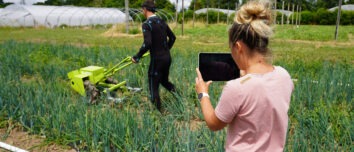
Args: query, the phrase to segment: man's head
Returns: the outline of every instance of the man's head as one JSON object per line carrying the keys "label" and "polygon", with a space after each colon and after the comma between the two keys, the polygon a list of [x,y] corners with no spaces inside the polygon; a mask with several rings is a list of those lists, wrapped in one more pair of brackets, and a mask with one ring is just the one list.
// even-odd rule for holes
{"label": "man's head", "polygon": [[152,13],[153,15],[157,10],[155,4],[153,0],[147,0],[142,4],[141,8],[142,6],[144,16],[147,17]]}

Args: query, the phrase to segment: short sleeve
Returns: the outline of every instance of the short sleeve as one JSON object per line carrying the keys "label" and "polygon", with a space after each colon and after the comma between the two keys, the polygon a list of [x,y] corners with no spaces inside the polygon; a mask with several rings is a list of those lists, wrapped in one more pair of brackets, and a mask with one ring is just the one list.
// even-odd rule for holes
{"label": "short sleeve", "polygon": [[216,116],[222,121],[226,123],[230,123],[235,117],[239,111],[240,107],[242,104],[241,89],[240,89],[235,85],[239,82],[237,81],[231,81],[227,83],[223,89],[221,96],[217,105],[215,109]]}

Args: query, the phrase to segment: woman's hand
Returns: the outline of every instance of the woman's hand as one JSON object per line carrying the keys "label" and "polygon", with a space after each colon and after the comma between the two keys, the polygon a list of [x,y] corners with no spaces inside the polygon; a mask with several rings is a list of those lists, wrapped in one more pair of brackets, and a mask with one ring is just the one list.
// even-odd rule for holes
{"label": "woman's hand", "polygon": [[[200,101],[200,103],[203,115],[207,125],[211,130],[216,131],[221,129],[225,127],[228,124],[223,122],[216,116],[215,111],[210,101],[210,98],[202,98]],[[213,81],[209,81],[205,83],[198,68],[196,69],[197,75],[196,79],[195,77],[196,85],[196,91],[198,94],[201,93],[208,93],[208,90],[209,86],[212,82]]]}
{"label": "woman's hand", "polygon": [[199,68],[196,68],[197,76],[195,79],[196,85],[195,84],[196,90],[196,91],[198,94],[201,93],[208,93],[208,90],[209,86],[212,82],[213,81],[209,81],[205,83],[199,70]]}

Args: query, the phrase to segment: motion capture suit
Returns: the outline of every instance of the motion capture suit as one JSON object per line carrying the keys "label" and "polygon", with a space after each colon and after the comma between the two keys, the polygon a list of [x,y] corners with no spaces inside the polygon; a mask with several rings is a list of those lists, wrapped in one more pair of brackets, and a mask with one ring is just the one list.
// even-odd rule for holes
{"label": "motion capture suit", "polygon": [[171,59],[170,50],[175,42],[176,38],[174,34],[166,23],[166,22],[161,19],[155,15],[151,15],[142,25],[142,30],[144,37],[144,41],[139,51],[133,58],[137,63],[144,53],[150,50],[150,62],[148,74],[150,95],[151,97],[151,101],[157,108],[157,109],[161,110],[161,103],[159,93],[159,84],[161,84],[169,91],[175,91],[175,87],[172,83],[168,81],[169,74],[169,70],[171,63]]}

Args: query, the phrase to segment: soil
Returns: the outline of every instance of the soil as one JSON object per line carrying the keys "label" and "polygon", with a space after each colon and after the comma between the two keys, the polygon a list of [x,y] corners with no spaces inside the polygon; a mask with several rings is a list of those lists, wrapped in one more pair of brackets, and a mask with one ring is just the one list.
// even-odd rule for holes
{"label": "soil", "polygon": [[137,37],[141,37],[144,35],[142,34],[129,34],[121,32],[122,31],[124,30],[120,29],[119,28],[119,27],[114,26],[102,34],[102,36],[107,37],[130,37],[132,38]]}
{"label": "soil", "polygon": [[[21,149],[31,152],[75,152],[75,150],[68,146],[64,146],[55,144],[49,144],[49,145],[45,142],[45,138],[37,135],[31,135],[26,132],[20,130],[20,129],[16,128],[10,131],[10,132],[6,138],[6,129],[1,127],[0,132],[0,142],[2,142]],[[7,152],[9,151],[5,149],[1,147],[0,147],[0,152]]]}

